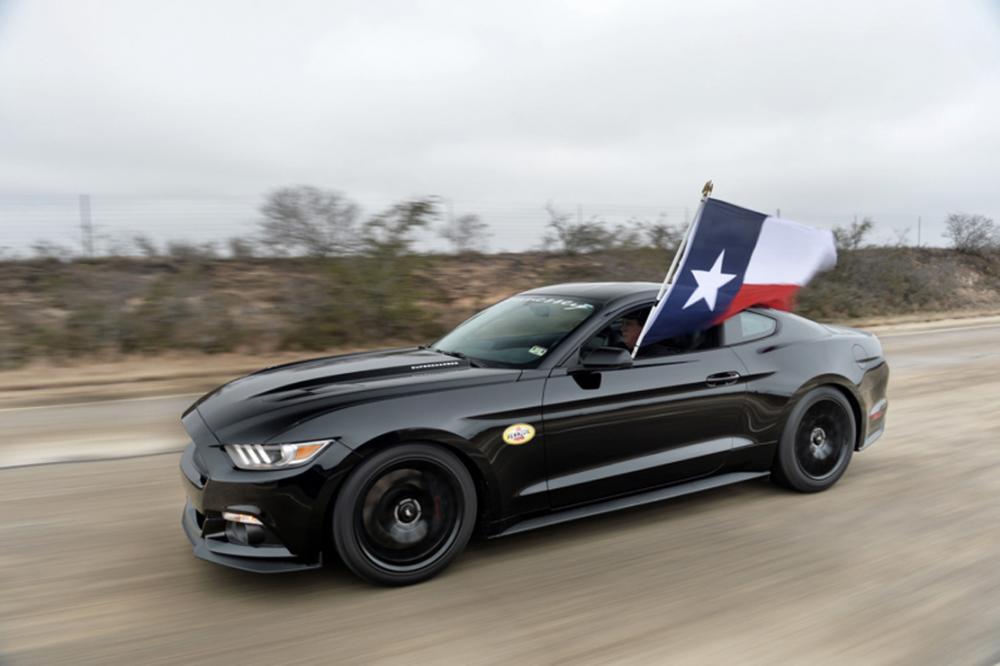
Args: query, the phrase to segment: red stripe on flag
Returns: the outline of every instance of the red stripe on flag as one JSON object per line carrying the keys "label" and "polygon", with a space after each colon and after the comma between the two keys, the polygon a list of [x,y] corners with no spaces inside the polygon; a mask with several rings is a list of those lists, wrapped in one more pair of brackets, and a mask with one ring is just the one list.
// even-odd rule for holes
{"label": "red stripe on flag", "polygon": [[798,285],[792,284],[743,284],[724,313],[716,320],[720,322],[746,309],[756,306],[770,307],[775,309],[789,311],[793,308],[797,292],[802,288]]}

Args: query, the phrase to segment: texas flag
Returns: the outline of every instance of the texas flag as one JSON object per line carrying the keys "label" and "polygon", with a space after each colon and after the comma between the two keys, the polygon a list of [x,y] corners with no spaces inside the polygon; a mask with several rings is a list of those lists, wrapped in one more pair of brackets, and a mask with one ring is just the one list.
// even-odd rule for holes
{"label": "texas flag", "polygon": [[836,249],[832,233],[753,211],[714,199],[706,199],[688,236],[672,280],[661,291],[662,296],[645,323],[635,348],[708,328],[743,310],[756,305],[791,310],[796,293],[819,272],[833,268],[836,264]]}

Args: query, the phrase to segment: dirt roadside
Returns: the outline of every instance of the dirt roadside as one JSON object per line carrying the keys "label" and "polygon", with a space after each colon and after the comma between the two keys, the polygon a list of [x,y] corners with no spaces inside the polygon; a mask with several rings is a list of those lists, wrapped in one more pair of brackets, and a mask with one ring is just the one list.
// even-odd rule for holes
{"label": "dirt roadside", "polygon": [[[266,367],[305,359],[359,350],[345,347],[320,351],[288,352],[259,355],[233,353],[216,355],[186,354],[170,354],[66,365],[38,363],[13,371],[0,372],[0,409],[205,392],[235,377]],[[864,328],[880,335],[1000,323],[1000,311],[988,310],[927,313],[901,316],[849,320],[837,323]]]}
{"label": "dirt roadside", "polygon": [[0,409],[55,404],[204,392],[233,378],[265,367],[328,355],[358,351],[349,347],[315,352],[289,352],[264,355],[237,354],[201,355],[168,354],[151,357],[134,357],[102,362],[87,362],[70,365],[34,364],[14,371],[0,372]]}

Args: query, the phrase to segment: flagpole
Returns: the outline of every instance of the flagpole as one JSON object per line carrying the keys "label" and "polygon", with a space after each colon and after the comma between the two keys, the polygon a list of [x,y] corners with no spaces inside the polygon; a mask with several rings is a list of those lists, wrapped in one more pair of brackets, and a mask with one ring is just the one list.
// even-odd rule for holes
{"label": "flagpole", "polygon": [[649,314],[638,339],[631,353],[632,359],[635,359],[646,332],[647,327],[654,316],[665,294],[670,287],[681,258],[685,251],[690,238],[700,219],[705,203],[712,194],[713,184],[710,179],[703,187],[701,200],[695,215],[684,236],[679,244],[666,275],[661,285],[655,304]]}
{"label": "flagpole", "polygon": [[708,180],[704,185],[701,193],[702,197],[694,219],[689,226],[676,251],[671,264],[664,279],[657,297],[657,301],[661,300],[664,294],[673,278],[677,266],[693,230],[695,228],[700,217],[705,203],[712,193],[714,189],[714,184],[712,180]]}
{"label": "flagpole", "polygon": [[692,231],[700,218],[702,210],[704,206],[705,199],[703,199],[699,205],[692,223],[688,227],[678,246],[674,256],[661,286],[656,301],[661,300],[673,277]]}

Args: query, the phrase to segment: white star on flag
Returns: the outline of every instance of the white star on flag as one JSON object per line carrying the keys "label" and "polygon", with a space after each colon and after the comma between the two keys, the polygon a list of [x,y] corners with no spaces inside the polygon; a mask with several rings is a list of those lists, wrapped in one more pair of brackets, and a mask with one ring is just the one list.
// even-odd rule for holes
{"label": "white star on flag", "polygon": [[700,300],[704,300],[710,309],[714,311],[719,289],[738,276],[734,274],[727,274],[722,272],[722,268],[725,252],[723,249],[709,271],[691,269],[691,272],[698,285],[685,304],[681,309],[686,309]]}

